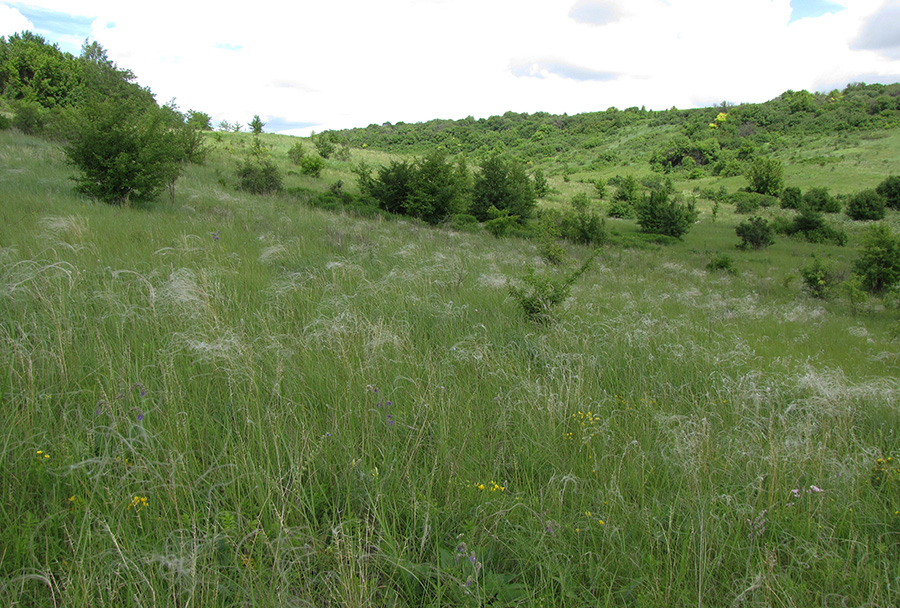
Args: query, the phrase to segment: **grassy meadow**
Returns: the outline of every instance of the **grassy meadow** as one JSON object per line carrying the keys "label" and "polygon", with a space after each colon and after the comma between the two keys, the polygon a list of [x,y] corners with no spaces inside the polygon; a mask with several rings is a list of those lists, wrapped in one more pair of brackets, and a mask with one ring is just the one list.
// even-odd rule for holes
{"label": "grassy meadow", "polygon": [[[414,221],[311,207],[307,195],[254,196],[235,191],[233,169],[249,134],[220,134],[205,165],[188,167],[172,200],[137,209],[106,206],[76,195],[59,146],[9,131],[0,134],[0,606],[509,606],[886,607],[900,605],[900,331],[896,301],[838,293],[825,301],[806,294],[796,270],[816,253],[848,276],[864,225],[833,215],[851,237],[844,248],[782,238],[764,251],[738,251],[734,225],[744,217],[700,199],[700,220],[682,240],[666,247],[640,240],[635,221],[607,219],[611,237],[549,327],[529,323],[507,291],[529,265],[550,274],[533,241],[431,227]],[[900,129],[875,137],[819,136],[783,153],[789,186],[827,185],[837,194],[874,186],[900,162]],[[353,189],[352,162],[384,163],[388,153],[353,149],[351,162],[331,161],[319,180],[293,173],[283,154],[296,139],[265,134],[285,174],[285,187],[322,192],[339,179]],[[589,187],[577,169],[566,178],[552,172],[552,206]],[[709,178],[675,187],[743,187],[744,178]],[[721,252],[731,257],[738,274],[706,269]],[[591,251],[569,245],[572,260],[585,260]],[[885,221],[900,230],[896,211]]]}

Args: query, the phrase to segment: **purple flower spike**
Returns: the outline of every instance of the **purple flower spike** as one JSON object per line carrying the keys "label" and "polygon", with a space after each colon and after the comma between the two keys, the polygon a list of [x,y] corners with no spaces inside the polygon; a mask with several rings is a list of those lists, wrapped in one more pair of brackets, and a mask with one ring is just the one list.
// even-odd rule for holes
{"label": "purple flower spike", "polygon": [[137,416],[137,421],[139,422],[143,421],[144,417],[144,413],[139,413]]}

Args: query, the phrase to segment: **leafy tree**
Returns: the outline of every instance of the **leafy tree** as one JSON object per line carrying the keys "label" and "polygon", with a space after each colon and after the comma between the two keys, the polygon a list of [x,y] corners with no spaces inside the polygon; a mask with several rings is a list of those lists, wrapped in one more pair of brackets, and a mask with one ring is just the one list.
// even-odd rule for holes
{"label": "leafy tree", "polygon": [[781,161],[769,158],[761,157],[755,160],[751,165],[746,174],[751,190],[760,194],[766,194],[777,197],[780,195],[784,185],[784,168]]}
{"label": "leafy tree", "polygon": [[325,166],[325,160],[321,157],[309,155],[305,155],[300,160],[299,164],[301,173],[311,177],[318,178]]}
{"label": "leafy tree", "polygon": [[871,226],[863,237],[860,255],[854,264],[854,271],[860,277],[863,287],[872,293],[879,293],[897,285],[900,280],[900,239],[885,223],[879,223]]}
{"label": "leafy tree", "polygon": [[900,209],[900,176],[889,176],[876,187],[876,192],[882,196],[885,200],[886,206],[893,209]]}
{"label": "leafy tree", "polygon": [[641,227],[642,231],[653,234],[660,234],[680,238],[687,232],[696,220],[699,214],[693,203],[685,204],[674,199],[670,200],[666,189],[654,189],[643,201],[639,202],[635,208],[638,223]]}
{"label": "leafy tree", "polygon": [[121,100],[109,100],[102,102],[92,102],[85,105],[79,115],[79,119],[65,150],[67,161],[79,171],[76,190],[110,204],[125,205],[152,200],[180,175],[183,154],[172,131],[165,128],[163,116],[159,110],[146,111],[135,103]]}
{"label": "leafy tree", "polygon": [[212,131],[211,121],[211,117],[207,114],[203,112],[192,110],[188,110],[186,117],[186,124],[193,129],[203,131]]}
{"label": "leafy tree", "polygon": [[749,248],[756,249],[761,249],[774,243],[773,232],[766,219],[756,216],[754,216],[736,226],[735,231],[737,236],[741,238],[741,243],[737,247],[745,249]]}
{"label": "leafy tree", "polygon": [[857,221],[872,220],[879,220],[884,218],[886,213],[886,208],[885,199],[874,189],[868,189],[856,193],[849,199],[846,209],[846,215],[850,218]]}
{"label": "leafy tree", "polygon": [[50,108],[74,104],[81,90],[81,75],[73,56],[62,52],[55,44],[51,45],[40,35],[25,31],[21,33],[14,34],[0,44],[2,51],[0,66],[0,93],[7,99],[36,103],[45,108]]}
{"label": "leafy tree", "polygon": [[472,192],[472,200],[469,212],[483,222],[491,219],[489,209],[493,207],[500,211],[506,211],[512,216],[517,216],[519,223],[531,217],[537,201],[532,182],[521,163],[516,160],[494,153],[483,160],[480,165],[480,171],[475,175]]}
{"label": "leafy tree", "polygon": [[249,125],[252,133],[256,135],[261,134],[262,130],[266,123],[261,120],[259,115],[255,115]]}

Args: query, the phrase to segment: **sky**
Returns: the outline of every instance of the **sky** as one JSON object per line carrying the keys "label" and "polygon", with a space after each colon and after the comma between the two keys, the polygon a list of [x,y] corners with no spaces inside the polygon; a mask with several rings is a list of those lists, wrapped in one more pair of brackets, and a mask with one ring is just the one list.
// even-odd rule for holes
{"label": "sky", "polygon": [[829,91],[852,82],[900,83],[900,0],[310,0],[201,3],[192,0],[143,2],[116,0],[0,0],[0,36],[29,29],[77,56],[85,39],[99,42],[118,65],[135,73],[139,84],[150,88],[161,105],[174,98],[180,109],[207,112],[216,126],[222,120],[247,124],[256,113],[267,123],[264,131],[306,135],[313,131],[435,119],[482,118],[510,111],[568,114],[636,106],[654,110],[769,101],[787,90]]}

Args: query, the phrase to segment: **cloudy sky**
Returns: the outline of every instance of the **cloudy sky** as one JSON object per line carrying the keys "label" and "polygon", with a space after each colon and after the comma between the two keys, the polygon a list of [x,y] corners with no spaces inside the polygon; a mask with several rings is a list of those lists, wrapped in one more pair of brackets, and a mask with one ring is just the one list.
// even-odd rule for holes
{"label": "cloudy sky", "polygon": [[0,0],[0,36],[28,28],[76,55],[86,37],[99,42],[120,67],[131,69],[161,104],[174,97],[182,110],[199,109],[219,120],[247,123],[257,113],[267,122],[266,131],[298,134],[387,122],[415,122],[438,118],[485,117],[507,111],[573,113],[639,106],[656,109],[706,106],[723,102],[762,102],[789,90],[827,91],[854,82],[900,82],[900,0],[312,0],[199,3],[192,0],[141,2],[118,0]]}

